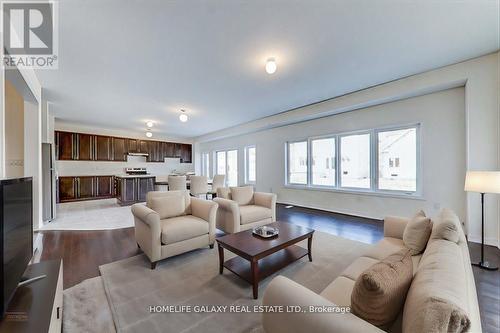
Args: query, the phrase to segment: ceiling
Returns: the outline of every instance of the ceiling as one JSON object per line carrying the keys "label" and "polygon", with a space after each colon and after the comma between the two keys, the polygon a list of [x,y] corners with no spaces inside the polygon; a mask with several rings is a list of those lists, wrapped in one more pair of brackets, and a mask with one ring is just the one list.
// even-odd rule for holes
{"label": "ceiling", "polygon": [[[434,1],[413,1],[251,0],[184,1],[138,0],[60,0],[59,5],[59,70],[38,70],[37,75],[46,92],[57,119],[93,126],[139,131],[144,130],[146,119],[155,121],[154,134],[180,137],[194,137],[392,80],[493,52],[499,49],[499,0]],[[274,75],[268,75],[263,68],[268,57],[276,58],[278,69]],[[191,120],[182,124],[178,118],[180,108],[186,109]]]}

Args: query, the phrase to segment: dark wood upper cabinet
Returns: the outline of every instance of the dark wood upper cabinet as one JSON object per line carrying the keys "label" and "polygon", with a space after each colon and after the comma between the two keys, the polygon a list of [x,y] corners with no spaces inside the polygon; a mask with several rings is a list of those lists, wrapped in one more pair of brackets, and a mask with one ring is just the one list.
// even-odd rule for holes
{"label": "dark wood upper cabinet", "polygon": [[149,148],[148,141],[146,140],[138,140],[138,152],[143,153],[147,153],[149,152]]}
{"label": "dark wood upper cabinet", "polygon": [[179,143],[157,141],[115,137],[96,135],[90,134],[55,131],[56,145],[56,159],[61,160],[107,161],[127,161],[127,153],[141,153],[148,154],[147,162],[164,162],[164,158],[180,158],[182,163],[192,163],[192,145]]}
{"label": "dark wood upper cabinet", "polygon": [[127,155],[126,157],[127,151],[127,139],[123,138],[112,138],[113,158],[114,161],[127,161]]}
{"label": "dark wood upper cabinet", "polygon": [[138,141],[137,139],[127,139],[127,152],[129,152],[134,153],[139,152]]}
{"label": "dark wood upper cabinet", "polygon": [[85,134],[75,134],[76,138],[76,145],[77,149],[76,150],[77,154],[75,159],[80,160],[93,160],[93,147],[94,137],[93,135]]}
{"label": "dark wood upper cabinet", "polygon": [[112,160],[111,147],[111,137],[101,136],[96,136],[95,151],[95,160],[104,161],[108,161]]}
{"label": "dark wood upper cabinet", "polygon": [[188,144],[182,144],[181,147],[181,162],[184,163],[191,163],[192,161],[192,145]]}
{"label": "dark wood upper cabinet", "polygon": [[57,155],[57,159],[62,160],[71,160],[75,159],[74,142],[74,134],[67,132],[56,132],[56,142],[57,150],[56,148]]}
{"label": "dark wood upper cabinet", "polygon": [[175,157],[174,152],[175,148],[175,144],[170,142],[163,142],[163,156],[168,158],[172,158]]}

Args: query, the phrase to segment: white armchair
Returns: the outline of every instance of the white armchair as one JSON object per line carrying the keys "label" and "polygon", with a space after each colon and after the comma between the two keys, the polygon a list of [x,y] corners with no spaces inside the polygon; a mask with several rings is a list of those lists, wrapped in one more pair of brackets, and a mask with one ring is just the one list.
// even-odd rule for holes
{"label": "white armchair", "polygon": [[131,208],[134,217],[136,242],[144,252],[151,262],[151,268],[155,269],[157,261],[199,248],[208,246],[212,249],[215,240],[216,216],[218,204],[214,202],[191,197],[188,191],[176,191],[160,192],[155,191],[147,193],[147,204],[134,204]]}
{"label": "white armchair", "polygon": [[276,221],[276,202],[277,198],[276,194],[272,193],[254,192],[253,187],[249,186],[242,187],[220,188],[217,191],[217,196],[214,200],[219,206],[217,214],[217,228],[222,230],[227,233],[234,233],[274,222]]}

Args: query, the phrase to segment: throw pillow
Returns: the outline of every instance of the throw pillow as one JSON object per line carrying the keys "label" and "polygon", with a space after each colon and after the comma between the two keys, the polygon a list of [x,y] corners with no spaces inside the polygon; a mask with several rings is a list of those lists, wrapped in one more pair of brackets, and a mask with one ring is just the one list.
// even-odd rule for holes
{"label": "throw pillow", "polygon": [[244,206],[245,205],[249,205],[253,204],[253,199],[254,191],[253,186],[244,186],[242,187],[230,187],[230,188],[232,199],[238,203],[238,205]]}
{"label": "throw pillow", "polygon": [[410,251],[408,249],[404,249],[391,255],[367,269],[358,277],[353,288],[351,296],[351,309],[352,313],[376,326],[383,329],[387,329],[396,319],[401,311],[409,288],[413,277],[413,268]]}
{"label": "throw pillow", "polygon": [[457,243],[460,238],[460,231],[461,225],[459,220],[456,214],[454,214],[451,210],[447,209],[443,209],[435,220],[432,230],[431,239],[443,239]]}
{"label": "throw pillow", "polygon": [[425,248],[429,239],[432,229],[432,224],[430,218],[426,218],[424,211],[420,211],[410,220],[405,228],[403,235],[403,241],[406,247],[411,250],[411,255],[416,255],[422,252]]}
{"label": "throw pillow", "polygon": [[186,207],[186,201],[184,195],[174,195],[166,197],[151,198],[151,209],[158,213],[161,219],[165,219],[178,216],[184,215]]}

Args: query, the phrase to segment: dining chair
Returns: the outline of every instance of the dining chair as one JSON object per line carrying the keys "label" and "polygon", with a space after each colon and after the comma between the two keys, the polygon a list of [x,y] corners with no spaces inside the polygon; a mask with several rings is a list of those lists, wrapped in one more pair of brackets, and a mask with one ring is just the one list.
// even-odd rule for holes
{"label": "dining chair", "polygon": [[191,196],[197,197],[199,196],[203,196],[207,199],[208,189],[208,181],[206,176],[196,176],[192,175],[190,178],[190,192]]}
{"label": "dining chair", "polygon": [[168,185],[169,191],[174,191],[185,190],[187,189],[186,180],[186,176],[177,176],[169,175],[168,178]]}

